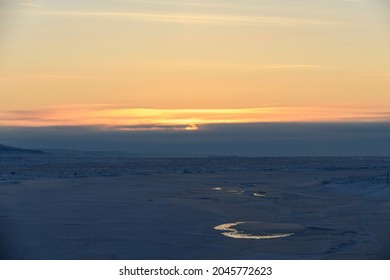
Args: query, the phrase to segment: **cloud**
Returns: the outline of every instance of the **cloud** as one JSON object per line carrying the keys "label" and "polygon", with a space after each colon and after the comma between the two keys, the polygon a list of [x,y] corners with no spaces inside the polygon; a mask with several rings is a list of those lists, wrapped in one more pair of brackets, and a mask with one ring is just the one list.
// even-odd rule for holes
{"label": "cloud", "polygon": [[318,65],[302,64],[276,64],[274,65],[267,65],[263,67],[266,69],[281,69],[279,70],[288,69],[310,69],[322,67]]}
{"label": "cloud", "polygon": [[195,2],[175,1],[158,1],[138,0],[114,0],[117,2],[136,3],[158,5],[180,6],[199,7],[239,7],[238,5],[234,5],[230,3],[223,3],[217,4],[219,3]]}
{"label": "cloud", "polygon": [[0,138],[2,144],[31,148],[60,148],[86,150],[125,151],[139,155],[171,156],[176,155],[201,156],[214,155],[263,156],[390,156],[390,123],[286,123],[224,124],[204,125],[199,131],[191,132],[180,130],[157,129],[151,130],[114,130],[91,126],[71,127],[41,127],[37,128],[25,127],[0,127]]}
{"label": "cloud", "polygon": [[228,68],[235,69],[252,69],[277,70],[300,69],[302,70],[307,69],[313,69],[322,67],[324,67],[320,65],[306,64],[272,64],[268,65],[254,64],[232,64],[220,63],[216,64],[206,63],[198,63],[194,62],[196,63],[189,63],[183,64],[183,66],[193,68],[211,68],[230,69]]}
{"label": "cloud", "polygon": [[39,4],[35,1],[31,0],[23,0],[21,4],[23,6],[36,8],[43,7],[43,5]]}
{"label": "cloud", "polygon": [[192,14],[175,14],[153,13],[118,12],[98,11],[40,11],[39,14],[58,16],[88,17],[95,18],[104,18],[126,20],[141,20],[162,22],[185,23],[225,24],[248,24],[252,25],[257,24],[268,24],[291,25],[331,25],[336,23],[311,19],[298,18],[280,17],[243,16],[231,15],[212,15],[198,14],[200,15]]}
{"label": "cloud", "polygon": [[0,125],[7,126],[65,126],[69,125],[88,126],[97,126],[119,128],[123,130],[149,128],[184,129],[190,125],[199,125],[232,123],[256,123],[279,122],[341,122],[345,121],[362,122],[390,121],[389,112],[378,111],[359,108],[325,107],[273,107],[251,108],[213,109],[164,109],[132,108],[120,107],[112,105],[101,104],[93,105],[80,105],[64,106],[53,108],[49,108],[38,110],[0,112]]}
{"label": "cloud", "polygon": [[367,1],[361,0],[339,0],[337,1],[346,2],[359,3],[363,3]]}
{"label": "cloud", "polygon": [[21,4],[25,6],[29,6],[34,5],[34,1],[32,0],[23,0]]}
{"label": "cloud", "polygon": [[46,80],[57,79],[55,80],[61,79],[59,80],[78,79],[91,79],[95,78],[94,76],[86,75],[63,74],[62,74],[33,74],[29,75],[20,75],[10,76],[12,75],[4,76],[0,76],[0,80],[38,80],[36,79]]}
{"label": "cloud", "polygon": [[379,77],[390,78],[390,73],[371,73],[367,74],[364,74],[364,76]]}

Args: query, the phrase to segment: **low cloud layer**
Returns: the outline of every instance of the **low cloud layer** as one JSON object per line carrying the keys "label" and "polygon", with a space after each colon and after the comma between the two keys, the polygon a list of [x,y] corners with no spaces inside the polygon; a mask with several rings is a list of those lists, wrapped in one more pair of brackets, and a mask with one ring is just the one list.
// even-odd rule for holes
{"label": "low cloud layer", "polygon": [[260,123],[254,124],[207,125],[199,126],[199,130],[192,131],[168,129],[164,126],[156,126],[148,130],[141,130],[129,127],[119,127],[115,131],[111,128],[86,126],[87,127],[63,127],[23,128],[1,127],[0,132],[1,144],[37,149],[46,148],[55,148],[85,150],[112,151],[123,151],[138,155],[191,156],[223,155],[252,156],[390,156],[390,123],[385,123]]}

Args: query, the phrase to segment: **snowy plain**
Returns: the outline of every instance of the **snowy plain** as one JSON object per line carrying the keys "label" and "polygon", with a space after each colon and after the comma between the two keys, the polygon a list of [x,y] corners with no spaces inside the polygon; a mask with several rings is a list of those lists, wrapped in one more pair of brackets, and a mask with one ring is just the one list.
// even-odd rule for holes
{"label": "snowy plain", "polygon": [[22,155],[0,155],[0,243],[2,259],[250,259],[390,259],[390,185],[387,181],[387,172],[390,168],[390,157],[327,157],[255,158],[233,157],[177,158],[139,158],[115,155],[63,154]]}

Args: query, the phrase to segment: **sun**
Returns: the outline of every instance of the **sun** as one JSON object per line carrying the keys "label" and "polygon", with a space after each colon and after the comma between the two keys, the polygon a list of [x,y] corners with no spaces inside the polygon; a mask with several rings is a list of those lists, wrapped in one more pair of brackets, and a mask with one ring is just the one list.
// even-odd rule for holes
{"label": "sun", "polygon": [[194,131],[199,130],[199,127],[195,124],[189,124],[185,129],[185,130],[190,131]]}

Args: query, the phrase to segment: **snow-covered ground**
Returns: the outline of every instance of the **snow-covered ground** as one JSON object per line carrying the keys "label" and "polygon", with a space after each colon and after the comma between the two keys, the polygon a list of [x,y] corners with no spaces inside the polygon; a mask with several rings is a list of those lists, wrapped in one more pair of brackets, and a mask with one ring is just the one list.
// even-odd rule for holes
{"label": "snow-covered ground", "polygon": [[390,168],[390,158],[242,158],[238,157],[182,158],[134,158],[122,156],[95,156],[89,155],[56,156],[40,155],[0,156],[0,257],[8,259],[390,259],[390,186],[387,182],[386,173]]}

